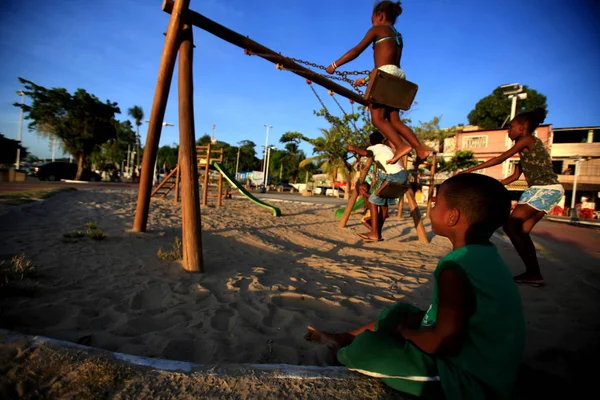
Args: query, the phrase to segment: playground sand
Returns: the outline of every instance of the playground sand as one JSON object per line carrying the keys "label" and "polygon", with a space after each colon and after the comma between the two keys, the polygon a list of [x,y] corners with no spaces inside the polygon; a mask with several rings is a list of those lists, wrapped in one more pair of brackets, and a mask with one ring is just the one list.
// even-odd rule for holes
{"label": "playground sand", "polygon": [[[354,233],[363,231],[357,213],[351,218],[348,229],[339,229],[333,215],[335,207],[277,202],[284,215],[279,218],[241,198],[225,201],[225,208],[203,207],[202,214],[205,274],[189,274],[175,261],[163,261],[156,256],[159,249],[168,250],[173,240],[181,235],[180,205],[170,200],[152,200],[147,234],[131,233],[137,195],[131,191],[85,190],[58,195],[28,208],[17,208],[0,217],[0,255],[3,260],[22,252],[38,266],[40,291],[33,297],[0,298],[1,328],[59,339],[122,353],[206,364],[239,363],[281,363],[307,365],[332,365],[334,360],[327,348],[304,341],[307,324],[326,330],[345,330],[374,319],[384,306],[403,301],[427,308],[433,284],[432,275],[438,259],[451,250],[448,240],[435,236],[429,245],[419,243],[410,217],[393,218],[386,223],[383,242],[363,244]],[[591,318],[598,296],[598,280],[590,281],[582,268],[575,277],[561,258],[541,248],[547,280],[556,283],[543,289],[521,288],[528,324],[527,367],[551,377],[567,379],[584,359],[597,353],[582,351],[598,334],[597,318]],[[65,239],[62,234],[85,229],[86,222],[96,222],[108,237],[100,242],[89,238]],[[523,268],[513,249],[503,238],[496,238],[497,245],[514,273]]]}

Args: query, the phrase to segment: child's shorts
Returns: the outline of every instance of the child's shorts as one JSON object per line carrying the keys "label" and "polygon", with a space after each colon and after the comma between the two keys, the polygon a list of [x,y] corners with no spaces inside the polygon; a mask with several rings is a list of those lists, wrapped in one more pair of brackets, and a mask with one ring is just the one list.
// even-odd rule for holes
{"label": "child's shorts", "polygon": [[394,336],[394,332],[399,324],[421,310],[409,304],[401,303],[386,308],[377,319],[374,331],[366,331],[356,336],[352,344],[339,350],[337,356],[339,361],[351,370],[373,377],[381,378],[384,383],[397,390],[417,396],[424,396],[442,392],[435,360],[432,356],[425,353],[411,343]]}
{"label": "child's shorts", "polygon": [[[386,181],[388,181],[402,184],[406,184],[408,177],[408,173],[404,170],[394,174],[385,174],[378,170],[378,180],[377,185],[374,190],[374,192]],[[392,206],[396,204],[396,199],[384,198],[371,194],[368,200],[373,204],[380,206]]]}
{"label": "child's shorts", "polygon": [[548,214],[560,201],[564,194],[564,187],[560,184],[554,184],[552,185],[546,185],[532,186],[525,190],[521,196],[518,203],[521,204],[526,204],[539,211],[543,211]]}
{"label": "child's shorts", "polygon": [[392,64],[387,64],[389,65],[384,65],[378,68],[380,70],[395,76],[401,79],[406,79],[405,74],[405,72],[397,66]]}

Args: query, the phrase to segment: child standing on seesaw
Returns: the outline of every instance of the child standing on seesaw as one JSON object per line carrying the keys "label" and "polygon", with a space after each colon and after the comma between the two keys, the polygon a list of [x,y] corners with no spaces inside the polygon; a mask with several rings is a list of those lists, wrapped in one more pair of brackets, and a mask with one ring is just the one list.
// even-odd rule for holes
{"label": "child standing on seesaw", "polygon": [[[347,146],[348,150],[364,157],[372,157],[378,168],[378,176],[376,190],[386,181],[403,184],[407,182],[408,177],[407,173],[399,161],[391,164],[385,162],[394,155],[391,148],[384,143],[385,139],[381,133],[376,131],[370,135],[370,141],[371,145],[367,149],[363,149],[350,145]],[[395,204],[395,199],[382,198],[372,193],[366,201],[370,211],[370,232],[357,234],[366,242],[382,241],[381,233],[383,224],[388,214],[388,207]],[[366,198],[365,186],[357,188]]]}
{"label": "child standing on seesaw", "polygon": [[[400,68],[400,63],[403,47],[403,41],[401,35],[394,26],[396,19],[402,12],[401,2],[383,1],[376,5],[373,11],[371,20],[373,25],[359,44],[333,63],[325,71],[331,75],[339,67],[357,58],[371,43],[373,43],[375,67],[382,71],[393,75],[401,79],[405,79],[405,73]],[[394,146],[395,152],[387,162],[394,165],[400,158],[410,152],[411,146],[415,149],[417,157],[415,164],[420,164],[431,154],[420,142],[412,130],[401,121],[399,111],[380,104],[372,104],[371,109],[372,122]],[[368,79],[357,79],[356,84],[360,86],[364,85]],[[410,146],[402,141],[401,136],[408,142]]]}
{"label": "child standing on seesaw", "polygon": [[515,277],[515,282],[535,286],[542,286],[544,282],[537,259],[535,247],[530,236],[530,232],[537,223],[559,203],[564,194],[564,189],[553,170],[551,159],[541,140],[532,134],[544,120],[547,113],[544,109],[539,108],[532,111],[519,114],[511,121],[508,133],[511,140],[515,141],[514,146],[499,156],[464,171],[470,172],[500,164],[517,153],[520,155],[520,161],[512,175],[501,181],[506,186],[524,174],[529,188],[523,192],[518,204],[512,213],[504,229],[524,263],[526,268],[526,272]]}
{"label": "child standing on seesaw", "polygon": [[440,260],[434,273],[435,279],[431,304],[425,312],[405,302],[386,308],[376,320],[356,330],[345,333],[327,333],[309,327],[304,339],[325,344],[337,351],[337,360],[351,370],[382,379],[384,383],[397,390],[417,396],[427,397],[444,395],[448,399],[509,399],[514,386],[524,350],[525,326],[521,298],[512,276],[494,245],[489,240],[494,232],[507,221],[510,211],[510,198],[507,190],[495,179],[479,174],[461,174],[446,180],[440,187],[437,201],[431,212],[431,223],[433,232],[450,240],[454,250]]}

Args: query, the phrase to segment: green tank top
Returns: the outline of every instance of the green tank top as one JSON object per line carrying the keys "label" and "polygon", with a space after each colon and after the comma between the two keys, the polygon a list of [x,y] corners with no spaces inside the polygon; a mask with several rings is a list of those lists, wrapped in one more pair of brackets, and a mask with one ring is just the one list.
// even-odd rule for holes
{"label": "green tank top", "polygon": [[511,274],[494,245],[469,245],[456,250],[441,259],[434,273],[435,279],[432,303],[422,321],[421,327],[429,327],[435,325],[438,305],[438,282],[441,272],[446,268],[454,268],[464,279],[474,306],[474,313],[469,317],[461,350],[456,356],[436,358],[441,384],[446,398],[450,399],[509,398],[513,390],[524,351],[525,325],[521,299],[517,287]]}
{"label": "green tank top", "polygon": [[520,162],[523,174],[524,174],[529,187],[536,185],[550,185],[559,183],[557,175],[553,171],[551,159],[547,151],[542,142],[539,138],[535,137],[534,136],[535,142],[533,149],[527,152],[520,152]]}

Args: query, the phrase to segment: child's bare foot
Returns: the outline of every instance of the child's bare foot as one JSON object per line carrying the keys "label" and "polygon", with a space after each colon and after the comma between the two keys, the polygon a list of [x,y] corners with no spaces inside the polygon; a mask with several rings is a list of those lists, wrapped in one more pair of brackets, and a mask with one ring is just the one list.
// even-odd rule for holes
{"label": "child's bare foot", "polygon": [[538,273],[532,273],[526,272],[513,278],[517,284],[526,284],[535,287],[542,287],[545,283],[543,277]]}
{"label": "child's bare foot", "polygon": [[402,157],[408,154],[412,149],[409,145],[405,147],[401,147],[400,149],[397,149],[393,157],[385,162],[387,163],[385,164],[394,164],[399,161]]}
{"label": "child's bare foot", "polygon": [[317,330],[309,325],[307,332],[304,337],[307,341],[324,344],[332,348],[337,348],[343,346],[338,339],[339,334],[324,332]]}

